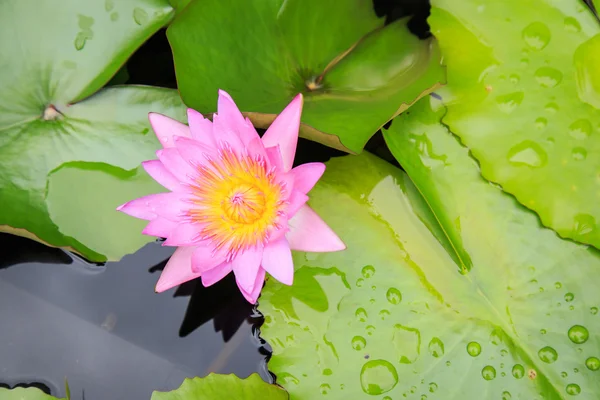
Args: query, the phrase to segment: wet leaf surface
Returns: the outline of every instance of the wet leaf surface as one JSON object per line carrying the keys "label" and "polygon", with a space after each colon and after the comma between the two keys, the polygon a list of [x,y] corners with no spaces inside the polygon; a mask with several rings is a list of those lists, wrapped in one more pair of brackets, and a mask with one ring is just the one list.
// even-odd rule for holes
{"label": "wet leaf surface", "polygon": [[433,38],[420,40],[408,31],[406,18],[385,26],[383,18],[376,18],[371,1],[273,0],[208,0],[191,3],[168,28],[167,34],[173,50],[179,90],[186,105],[205,113],[215,113],[217,90],[224,89],[230,93],[242,111],[246,112],[256,126],[264,129],[299,91],[306,95],[300,135],[345,151],[360,152],[369,138],[385,123],[439,83],[445,81],[437,44]]}
{"label": "wet leaf surface", "polygon": [[[165,0],[142,0],[81,2],[74,0],[58,2],[44,0],[35,3],[9,0],[0,4],[0,48],[12,57],[3,59],[0,70],[0,164],[0,230],[32,238],[54,246],[70,248],[94,261],[115,260],[138,249],[145,242],[136,226],[107,217],[115,222],[111,230],[117,232],[124,223],[117,241],[89,240],[97,232],[88,226],[73,227],[66,223],[64,233],[61,226],[65,220],[56,221],[51,214],[74,205],[72,200],[79,197],[93,197],[92,193],[76,193],[82,181],[88,184],[87,191],[97,183],[94,202],[87,204],[74,204],[80,213],[77,217],[91,222],[103,219],[115,198],[103,194],[120,189],[123,183],[109,177],[135,170],[142,160],[151,158],[159,143],[149,132],[148,111],[158,111],[183,120],[185,111],[175,91],[143,87],[113,87],[89,97],[109,81],[133,51],[172,17],[174,11]],[[59,170],[64,163],[91,163],[85,167],[96,172],[81,178],[66,191],[48,193],[49,174],[54,173],[55,181],[66,172]],[[145,194],[146,187],[134,188],[130,181],[131,190]]]}
{"label": "wet leaf surface", "polygon": [[349,247],[340,253],[295,253],[296,277],[291,288],[269,279],[258,306],[266,317],[261,335],[274,348],[269,368],[294,399],[319,398],[325,394],[330,398],[378,398],[386,400],[407,397],[426,399],[564,399],[575,393],[584,399],[596,399],[600,393],[599,367],[600,349],[600,297],[593,279],[600,267],[600,257],[596,249],[559,238],[554,231],[540,226],[536,215],[481,177],[477,164],[439,121],[446,111],[440,105],[431,110],[428,98],[421,100],[407,113],[396,118],[384,138],[409,175],[367,153],[330,160],[325,175],[312,192],[310,203]]}
{"label": "wet leaf surface", "polygon": [[470,148],[480,164],[484,177],[499,184],[527,207],[538,213],[544,225],[556,230],[561,236],[600,247],[600,102],[600,24],[588,7],[581,1],[512,1],[494,2],[434,0],[429,21],[433,33],[438,38],[448,71],[448,86],[440,91],[448,110],[442,121]]}
{"label": "wet leaf surface", "polygon": [[288,396],[286,392],[278,386],[266,383],[256,373],[243,380],[234,375],[223,375],[211,374],[203,378],[186,379],[180,388],[168,393],[155,392],[152,396],[151,400],[220,400],[226,398],[230,398],[238,400],[253,400],[257,399],[272,400],[287,400]]}

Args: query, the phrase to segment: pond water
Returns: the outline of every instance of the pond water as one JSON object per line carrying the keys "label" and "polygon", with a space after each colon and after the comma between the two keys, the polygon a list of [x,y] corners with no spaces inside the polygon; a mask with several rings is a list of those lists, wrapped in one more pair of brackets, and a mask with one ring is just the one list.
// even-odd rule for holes
{"label": "pond water", "polygon": [[32,384],[50,391],[55,396],[65,396],[64,379],[68,379],[73,399],[100,400],[122,400],[149,399],[153,390],[167,391],[179,387],[185,377],[204,376],[210,372],[233,373],[243,378],[257,371],[268,381],[272,380],[266,368],[266,350],[253,326],[261,323],[261,317],[241,296],[231,276],[210,288],[205,288],[196,280],[157,295],[153,289],[161,269],[174,249],[151,243],[136,253],[125,257],[122,261],[101,266],[89,264],[58,249],[52,249],[26,239],[0,233],[0,385],[7,387]]}

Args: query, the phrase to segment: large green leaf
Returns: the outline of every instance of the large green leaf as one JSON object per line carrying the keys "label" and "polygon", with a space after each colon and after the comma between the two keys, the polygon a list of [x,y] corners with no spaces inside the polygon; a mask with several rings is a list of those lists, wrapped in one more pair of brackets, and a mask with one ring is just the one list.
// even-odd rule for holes
{"label": "large green leaf", "polygon": [[[0,46],[3,56],[0,62],[0,219],[0,230],[27,236],[54,246],[68,247],[95,261],[118,258],[137,249],[147,238],[141,239],[140,225],[112,215],[121,197],[110,193],[122,188],[123,183],[113,177],[136,168],[143,159],[153,158],[158,143],[150,132],[147,116],[148,111],[157,111],[183,120],[185,112],[176,91],[141,87],[110,88],[78,103],[95,92],[115,74],[133,51],[172,17],[173,11],[166,0],[36,1],[7,0],[0,3]],[[67,175],[60,167],[65,163],[94,163],[84,167],[95,172],[79,175],[78,181],[58,183],[59,177]],[[149,188],[147,183],[129,186],[129,193],[145,194]],[[99,221],[113,224],[110,231],[99,231],[102,226]],[[47,179],[54,170],[53,179]]]}
{"label": "large green leaf", "polygon": [[305,93],[305,104],[302,121],[301,135],[343,150],[359,152],[367,141],[379,128],[445,79],[437,44],[434,39],[419,40],[408,31],[405,19],[383,27],[383,19],[376,18],[371,0],[351,0],[342,2],[334,0],[204,0],[191,3],[176,19],[167,32],[173,50],[179,90],[186,105],[205,113],[215,112],[217,89],[226,89],[257,127],[267,127],[288,102],[299,92]]}
{"label": "large green leaf", "polygon": [[186,378],[180,388],[170,392],[154,392],[150,400],[220,400],[224,399],[247,400],[288,400],[288,395],[284,390],[277,386],[269,384],[263,381],[258,374],[253,374],[245,379],[241,379],[232,374],[228,375],[221,375],[212,373],[203,378]]}
{"label": "large green leaf", "polygon": [[579,391],[579,398],[596,399],[600,396],[600,294],[593,279],[600,270],[600,257],[595,249],[559,238],[554,232],[540,226],[537,217],[495,186],[482,179],[476,163],[439,121],[445,110],[429,111],[429,102],[424,98],[407,113],[397,117],[385,135],[388,144],[410,176],[370,154],[332,159],[323,178],[311,193],[311,204],[349,246],[345,252],[320,254],[296,253],[294,257],[296,268],[295,283],[290,287],[269,280],[258,303],[266,319],[261,334],[274,348],[269,368],[294,399],[313,399],[325,394],[332,399],[378,398],[387,400],[405,397],[427,399],[561,399]]}
{"label": "large green leaf", "polygon": [[12,389],[0,388],[0,399],[5,400],[66,400],[64,399],[60,399],[46,394],[38,388],[32,387],[28,388],[24,388],[18,387],[19,388]]}
{"label": "large green leaf", "polygon": [[554,229],[562,236],[600,247],[600,118],[600,23],[581,1],[543,0],[481,2],[477,0],[433,0],[430,24],[440,44],[448,70],[448,86],[440,92],[449,110],[442,120],[469,147],[481,166],[483,176],[499,184],[527,207],[537,212],[545,225]]}

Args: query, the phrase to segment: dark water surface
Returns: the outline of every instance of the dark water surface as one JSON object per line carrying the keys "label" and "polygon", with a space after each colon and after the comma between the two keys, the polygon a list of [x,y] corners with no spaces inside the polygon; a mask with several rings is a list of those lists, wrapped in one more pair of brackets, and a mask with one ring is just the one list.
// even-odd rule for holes
{"label": "dark water surface", "polygon": [[154,242],[117,263],[96,266],[26,239],[0,234],[0,384],[4,386],[37,383],[50,389],[53,395],[64,396],[64,379],[68,378],[73,400],[149,400],[153,390],[167,391],[177,388],[185,377],[204,376],[210,372],[233,373],[243,378],[256,371],[269,380],[260,340],[253,330],[253,323],[260,323],[260,317],[239,293],[231,276],[210,288],[204,288],[199,282],[193,281],[161,294],[154,293],[154,285],[165,262],[174,250]]}

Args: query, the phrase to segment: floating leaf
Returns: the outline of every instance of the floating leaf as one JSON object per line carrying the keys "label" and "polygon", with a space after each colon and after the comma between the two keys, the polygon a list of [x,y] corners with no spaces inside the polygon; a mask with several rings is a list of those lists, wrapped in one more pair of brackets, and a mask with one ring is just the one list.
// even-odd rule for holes
{"label": "floating leaf", "polygon": [[425,399],[562,399],[579,389],[581,398],[594,399],[600,396],[599,364],[589,357],[599,357],[600,323],[600,294],[593,279],[600,267],[600,256],[595,249],[559,238],[552,230],[540,227],[536,216],[516,202],[514,198],[481,178],[478,167],[464,147],[439,122],[446,109],[429,110],[429,99],[423,99],[394,121],[384,138],[409,175],[369,154],[332,159],[324,176],[311,193],[310,203],[349,247],[346,251],[335,253],[295,253],[296,276],[302,286],[302,298],[295,284],[290,287],[269,280],[258,303],[266,319],[260,334],[274,348],[269,368],[294,399],[314,399],[326,393],[330,398],[367,399],[400,399],[406,397]]}
{"label": "floating leaf", "polygon": [[555,230],[562,236],[600,247],[600,118],[600,23],[581,1],[558,2],[553,0],[484,2],[470,0],[458,2],[451,0],[433,0],[429,23],[440,44],[448,70],[448,86],[440,91],[448,110],[442,121],[471,149],[474,157],[479,161],[484,177],[499,184],[527,207],[538,213],[543,224]]}
{"label": "floating leaf", "polygon": [[12,389],[0,388],[0,398],[3,400],[66,400],[64,399],[60,399],[46,394],[38,388],[32,387],[26,388],[19,387]]}
{"label": "floating leaf", "polygon": [[180,388],[170,392],[154,392],[150,400],[219,400],[224,399],[247,400],[253,400],[257,399],[266,400],[288,400],[288,395],[284,390],[277,386],[264,382],[256,373],[251,375],[245,379],[241,379],[232,374],[228,375],[221,375],[212,373],[203,378],[186,378]]}
{"label": "floating leaf", "polygon": [[[143,87],[117,87],[105,90],[89,98],[114,75],[132,52],[171,18],[174,12],[166,0],[86,1],[71,0],[58,2],[47,0],[32,2],[9,0],[0,3],[0,46],[6,55],[0,65],[0,230],[32,238],[50,245],[69,248],[95,261],[113,260],[137,249],[141,243],[150,239],[142,239],[138,228],[120,219],[108,232],[100,233],[97,221],[114,220],[105,213],[118,204],[108,193],[123,187],[114,180],[109,183],[105,174],[122,174],[136,168],[142,160],[154,157],[158,143],[150,132],[146,113],[154,110],[183,120],[185,111],[176,91]],[[86,167],[95,171],[57,192],[57,179],[65,173],[61,168],[64,163],[95,163]],[[145,194],[147,186],[136,185],[127,189]],[[112,241],[106,241],[106,234],[119,232]],[[87,197],[88,204],[76,202]],[[73,215],[69,216],[68,207],[73,207]],[[77,192],[96,188],[94,192]],[[52,172],[54,183],[47,178]]]}
{"label": "floating leaf", "polygon": [[217,89],[227,90],[256,126],[265,128],[299,91],[306,95],[300,135],[346,151],[359,152],[370,137],[385,123],[445,79],[437,44],[434,39],[420,40],[408,31],[405,19],[383,27],[383,19],[376,18],[371,1],[353,0],[340,2],[333,0],[205,0],[190,3],[169,28],[167,34],[173,50],[179,90],[186,105],[205,113],[215,112]]}

